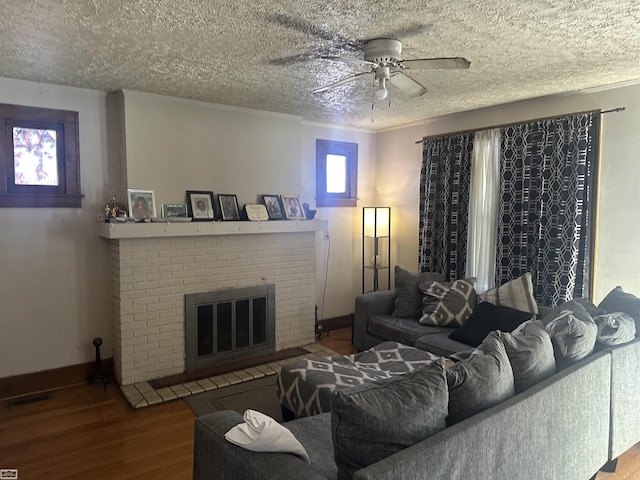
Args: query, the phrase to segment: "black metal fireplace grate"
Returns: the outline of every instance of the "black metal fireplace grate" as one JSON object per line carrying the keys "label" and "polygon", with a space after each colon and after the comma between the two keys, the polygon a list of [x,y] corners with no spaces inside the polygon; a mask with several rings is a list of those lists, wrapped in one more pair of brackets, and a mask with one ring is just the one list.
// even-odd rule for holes
{"label": "black metal fireplace grate", "polygon": [[186,372],[189,372],[219,364],[275,352],[275,284],[256,286],[228,289],[185,295]]}

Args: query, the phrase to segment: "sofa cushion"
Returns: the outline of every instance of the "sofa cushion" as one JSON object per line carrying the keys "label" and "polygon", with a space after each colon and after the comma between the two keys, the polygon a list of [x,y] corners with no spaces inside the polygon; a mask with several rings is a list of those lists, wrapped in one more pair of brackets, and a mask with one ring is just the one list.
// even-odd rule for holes
{"label": "sofa cushion", "polygon": [[475,308],[472,313],[466,320],[461,327],[451,332],[450,338],[476,348],[491,331],[498,330],[505,332],[511,332],[523,322],[531,319],[532,315],[530,312],[523,312],[512,308],[500,306],[487,302],[481,302]]}
{"label": "sofa cushion", "polygon": [[478,295],[480,301],[490,302],[496,305],[513,308],[517,310],[529,312],[536,314],[538,313],[538,307],[534,296],[531,273],[527,273],[500,286],[482,293]]}
{"label": "sofa cushion", "polygon": [[450,326],[458,326],[462,325],[472,312],[476,305],[475,278],[455,280],[449,287],[442,283],[435,281],[426,289],[425,294],[440,299],[433,313],[424,313],[420,319],[421,325]]}
{"label": "sofa cushion", "polygon": [[331,416],[334,456],[338,470],[338,480],[351,479],[355,471],[381,460],[446,428],[446,421],[448,402],[448,392],[443,359],[439,359],[432,364],[412,373],[390,379],[373,382],[346,389],[335,390],[331,396]]}
{"label": "sofa cushion", "polygon": [[337,472],[337,468],[333,456],[333,445],[331,439],[331,416],[329,412],[317,415],[297,419],[284,424],[292,433],[297,440],[303,445],[309,456],[311,467],[327,478],[336,478]]}
{"label": "sofa cushion", "polygon": [[446,333],[447,335],[453,330],[449,327],[426,326],[420,325],[416,319],[408,318],[396,318],[389,315],[372,315],[369,320],[368,325],[368,333],[382,339],[394,341],[407,345],[414,346],[417,339],[422,336],[437,333]]}
{"label": "sofa cushion", "polygon": [[635,338],[636,332],[636,326],[633,318],[628,314],[624,312],[615,312],[601,315],[596,315],[593,319],[598,328],[596,342],[599,347],[605,347],[618,345],[630,342]]}
{"label": "sofa cushion", "polygon": [[607,313],[624,312],[630,315],[634,320],[636,324],[636,335],[640,335],[640,299],[631,293],[625,293],[621,287],[617,286],[611,291],[605,297],[598,306]]}
{"label": "sofa cushion", "polygon": [[449,387],[449,414],[447,418],[447,426],[453,425],[514,395],[514,380],[512,368],[504,346],[493,331],[472,354],[469,358],[456,363],[447,369],[447,380]]}
{"label": "sofa cushion", "polygon": [[497,338],[503,343],[513,371],[515,392],[517,394],[523,391],[548,377],[552,376],[557,371],[552,342],[541,321],[534,319],[523,323],[511,333],[503,332],[497,332]]}
{"label": "sofa cushion", "polygon": [[584,358],[593,352],[597,335],[597,326],[589,316],[589,321],[584,321],[579,318],[570,309],[559,312],[558,316],[544,327],[549,334],[554,348],[557,370],[561,370],[578,361]]}
{"label": "sofa cushion", "polygon": [[439,273],[426,272],[420,273],[409,272],[396,264],[394,274],[396,295],[394,301],[394,305],[393,316],[404,318],[419,318],[422,312],[422,299],[423,295],[418,286],[420,282],[441,281],[445,278]]}

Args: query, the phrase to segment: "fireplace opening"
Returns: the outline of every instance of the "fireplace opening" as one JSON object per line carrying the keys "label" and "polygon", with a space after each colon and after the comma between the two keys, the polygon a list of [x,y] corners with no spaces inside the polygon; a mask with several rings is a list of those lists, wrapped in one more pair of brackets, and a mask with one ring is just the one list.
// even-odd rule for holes
{"label": "fireplace opening", "polygon": [[275,284],[227,289],[185,295],[186,372],[190,372],[199,369],[237,360],[275,352]]}

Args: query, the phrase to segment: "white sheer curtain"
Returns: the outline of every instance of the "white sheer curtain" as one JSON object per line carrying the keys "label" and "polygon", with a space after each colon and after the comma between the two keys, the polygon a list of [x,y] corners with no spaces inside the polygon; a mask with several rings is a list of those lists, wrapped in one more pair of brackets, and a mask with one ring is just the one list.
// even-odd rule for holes
{"label": "white sheer curtain", "polygon": [[476,289],[479,293],[495,287],[496,252],[498,223],[499,176],[499,165],[501,136],[499,128],[477,132],[474,137],[473,154],[472,160],[467,249],[466,277],[477,277]]}

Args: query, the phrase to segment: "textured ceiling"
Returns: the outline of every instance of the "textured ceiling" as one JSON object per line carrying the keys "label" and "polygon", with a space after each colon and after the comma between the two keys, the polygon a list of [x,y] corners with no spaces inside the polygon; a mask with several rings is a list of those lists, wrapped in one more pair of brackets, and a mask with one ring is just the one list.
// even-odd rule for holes
{"label": "textured ceiling", "polygon": [[[310,121],[337,123],[372,129],[387,128],[445,114],[535,97],[640,79],[640,3],[627,0],[501,0],[451,1],[399,0],[393,1],[291,0],[0,0],[0,76],[106,91],[127,89],[295,115]],[[404,59],[461,56],[472,61],[469,70],[411,71],[411,75],[429,89],[419,98],[408,97],[392,85],[389,100],[372,103],[373,89],[372,74],[322,94],[312,95],[311,89],[363,71],[366,67],[317,58],[329,54],[361,59],[361,53],[348,48],[347,41],[389,36],[394,33],[404,44]],[[301,54],[305,61],[289,62],[281,60]]]}

